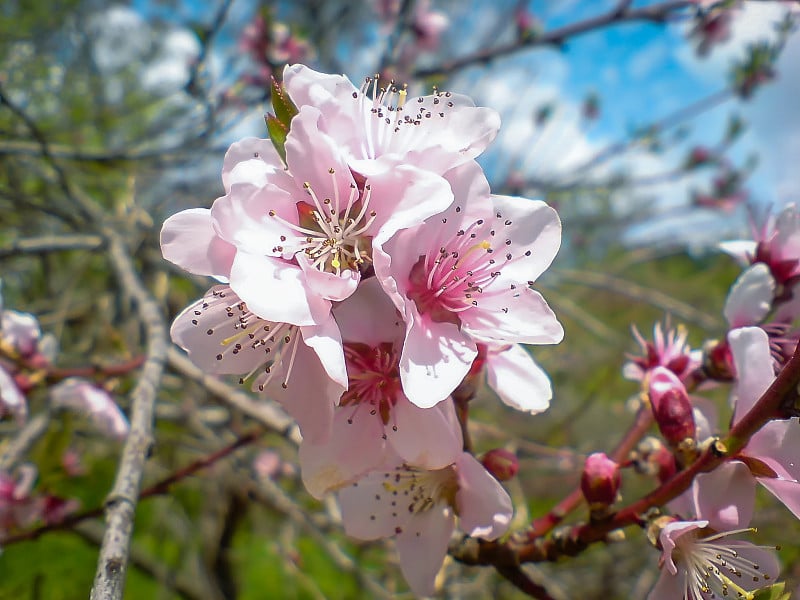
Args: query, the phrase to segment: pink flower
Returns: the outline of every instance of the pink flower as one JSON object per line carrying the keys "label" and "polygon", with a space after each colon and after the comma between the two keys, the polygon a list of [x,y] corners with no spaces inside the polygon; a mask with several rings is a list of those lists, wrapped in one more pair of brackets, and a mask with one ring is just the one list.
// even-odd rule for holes
{"label": "pink flower", "polygon": [[[800,518],[800,432],[797,418],[790,419],[770,421],[751,437],[748,443],[737,457],[746,463],[758,481]],[[775,378],[768,336],[761,328],[747,327],[731,331],[728,336],[737,374],[737,379],[731,399],[734,404],[733,424],[737,423],[757,402]]]}
{"label": "pink flower", "polygon": [[397,456],[408,464],[424,464],[431,469],[444,468],[453,461],[451,448],[461,445],[454,432],[459,431],[452,402],[448,400],[430,409],[419,408],[410,402],[402,392],[398,365],[403,335],[403,328],[393,305],[383,292],[376,280],[372,278],[362,283],[357,292],[333,311],[342,331],[349,385],[334,413],[331,437],[324,443],[304,439],[300,447],[299,456],[303,480],[309,492],[318,498],[353,481],[385,463],[389,456]]}
{"label": "pink flower", "polygon": [[701,351],[692,349],[687,343],[687,330],[682,325],[672,329],[667,322],[663,325],[658,321],[653,327],[653,342],[645,340],[636,327],[632,326],[632,332],[642,351],[642,356],[629,356],[630,360],[623,366],[623,376],[627,379],[635,381],[644,381],[648,373],[653,369],[660,366],[669,369],[683,381],[701,365]]}
{"label": "pink flower", "polygon": [[424,466],[409,465],[396,458],[381,469],[370,473],[352,485],[338,492],[346,534],[359,539],[370,540],[394,536],[402,571],[413,592],[419,596],[428,596],[434,593],[434,581],[446,555],[448,545],[458,515],[461,529],[470,535],[492,540],[504,534],[508,528],[513,511],[511,500],[503,488],[472,455],[461,451],[460,445],[452,447],[452,463],[443,468],[432,470]]}
{"label": "pink flower", "polygon": [[0,364],[0,418],[10,415],[14,418],[18,425],[23,425],[27,419],[28,412],[26,398],[19,388],[11,375]]}
{"label": "pink flower", "polygon": [[40,513],[39,507],[31,494],[37,475],[36,467],[28,464],[23,464],[17,470],[16,478],[8,473],[0,471],[0,534],[8,531],[25,527],[36,521]]}
{"label": "pink flower", "polygon": [[440,36],[449,27],[449,20],[445,13],[430,10],[430,0],[419,0],[416,4],[412,21],[411,28],[416,38],[416,47],[430,51],[436,50],[439,45]]}
{"label": "pink flower", "polygon": [[297,421],[304,436],[318,441],[329,437],[334,406],[347,386],[347,381],[338,329],[331,318],[321,325],[301,327],[285,323],[268,321],[258,316],[227,286],[216,286],[208,291],[204,297],[188,307],[175,319],[171,329],[172,340],[187,351],[192,361],[208,373],[242,375],[241,382],[252,379],[252,388],[280,402]]}
{"label": "pink flower", "polygon": [[478,343],[479,356],[482,347],[486,347],[485,365],[488,384],[505,404],[518,410],[533,414],[537,414],[547,409],[552,398],[552,387],[548,375],[534,360],[529,352],[521,344],[490,345]]}
{"label": "pink flower", "polygon": [[127,419],[111,396],[104,390],[86,381],[76,378],[69,378],[54,386],[50,390],[52,405],[57,408],[68,409],[88,416],[96,428],[103,434],[113,438],[124,439],[129,431],[129,425]]}
{"label": "pink flower", "polygon": [[445,175],[458,201],[420,226],[400,232],[374,255],[376,275],[406,322],[406,336],[400,363],[401,378],[406,396],[419,407],[430,407],[447,397],[467,374],[477,353],[477,343],[496,344],[521,343],[557,343],[563,338],[563,329],[541,295],[531,289],[532,282],[551,264],[560,244],[560,223],[554,210],[542,202],[501,196],[490,196],[487,182],[477,164],[467,163]]}
{"label": "pink flower", "polygon": [[703,600],[727,597],[753,597],[747,592],[763,587],[779,574],[780,566],[772,548],[761,547],[733,538],[737,535],[754,531],[746,528],[753,514],[752,494],[742,497],[739,493],[743,484],[751,475],[742,463],[727,462],[708,474],[700,474],[685,495],[687,512],[697,520],[682,521],[675,518],[664,525],[657,538],[662,552],[660,563],[661,575],[647,600]]}
{"label": "pink flower", "polygon": [[367,78],[359,90],[344,76],[321,74],[301,65],[290,65],[284,70],[284,84],[293,102],[303,111],[308,105],[319,108],[320,116],[315,125],[341,149],[349,166],[357,173],[366,176],[401,164],[414,166],[440,174],[479,155],[496,136],[500,124],[499,115],[491,109],[478,107],[468,97],[448,92],[437,92],[432,95],[408,98],[404,87],[398,89],[391,80],[382,87],[378,79]]}
{"label": "pink flower", "polygon": [[800,314],[800,293],[796,293],[795,287],[800,283],[800,216],[795,205],[789,204],[776,216],[771,213],[759,229],[754,227],[754,241],[743,240],[720,243],[720,248],[735,258],[744,266],[756,265],[762,263],[767,266],[774,281],[775,304],[777,309],[775,320],[791,321]]}

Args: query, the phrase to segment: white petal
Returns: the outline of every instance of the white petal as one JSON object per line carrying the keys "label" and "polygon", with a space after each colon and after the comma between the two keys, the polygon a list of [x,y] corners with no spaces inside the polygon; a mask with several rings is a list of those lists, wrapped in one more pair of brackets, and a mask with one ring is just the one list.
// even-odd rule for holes
{"label": "white petal", "polygon": [[769,312],[774,298],[775,282],[766,264],[758,263],[744,271],[732,286],[725,303],[724,314],[731,328],[741,327],[760,323]]}
{"label": "white petal", "polygon": [[734,407],[734,424],[740,420],[753,406],[775,379],[772,359],[770,353],[768,337],[763,329],[756,327],[744,327],[729,332],[728,339],[733,357],[736,371],[736,380],[731,397],[731,402]]}
{"label": "white petal", "polygon": [[455,525],[451,510],[443,504],[436,504],[431,508],[415,515],[395,538],[402,572],[405,578],[415,595],[423,597],[432,595],[435,590],[434,585],[436,576],[442,566]]}
{"label": "white petal", "polygon": [[519,410],[534,414],[547,410],[552,396],[552,389],[548,375],[537,365],[526,349],[519,345],[515,344],[504,350],[496,351],[490,348],[486,359],[487,379],[488,383],[494,390],[505,404]]}

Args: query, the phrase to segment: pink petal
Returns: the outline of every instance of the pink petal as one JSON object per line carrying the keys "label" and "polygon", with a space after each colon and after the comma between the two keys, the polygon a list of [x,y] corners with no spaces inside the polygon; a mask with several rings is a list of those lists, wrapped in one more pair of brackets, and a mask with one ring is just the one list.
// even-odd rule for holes
{"label": "pink petal", "polygon": [[[363,540],[372,540],[395,535],[398,527],[402,530],[414,515],[404,506],[398,506],[394,495],[385,487],[385,483],[393,480],[396,474],[391,463],[380,470],[371,472],[356,483],[339,490],[338,495],[342,513],[342,519],[347,535]],[[396,505],[391,505],[394,500]],[[398,462],[393,466],[399,466]]]}
{"label": "pink petal", "polygon": [[419,315],[412,306],[413,315],[411,320],[407,322],[407,332],[400,363],[400,372],[404,393],[411,402],[422,408],[429,408],[448,397],[466,375],[477,353],[477,346],[452,323],[438,323]]}
{"label": "pink petal", "polygon": [[[270,378],[263,390],[266,396],[281,403],[284,408],[298,423],[303,438],[313,443],[325,443],[330,437],[334,414],[334,408],[346,388],[329,377],[322,365],[316,352],[298,339],[293,363],[290,354],[285,351],[281,354],[279,365],[273,365],[274,376]],[[285,374],[291,361],[291,369],[287,381]],[[257,379],[254,389],[260,383]]]}
{"label": "pink petal", "polygon": [[38,321],[35,316],[29,313],[25,313],[11,310],[0,310],[0,337],[8,344],[23,356],[29,356],[36,352],[37,348],[42,337]]}
{"label": "pink petal", "polygon": [[551,383],[546,373],[538,366],[525,348],[516,344],[504,350],[499,351],[489,350],[486,361],[487,377],[488,384],[498,395],[504,403],[516,409],[534,414],[544,411],[548,408],[552,395]]}
{"label": "pink petal", "polygon": [[0,368],[0,417],[7,413],[11,414],[14,418],[18,425],[23,425],[27,418],[27,405],[25,397],[21,392],[11,376],[1,365]]}
{"label": "pink petal", "polygon": [[662,548],[662,554],[661,559],[663,563],[662,569],[673,575],[677,575],[679,570],[672,557],[672,553],[676,546],[678,538],[685,534],[708,526],[708,521],[701,520],[695,521],[676,521],[668,523],[661,531],[659,538]]}
{"label": "pink petal", "polygon": [[454,197],[448,182],[442,178],[426,171],[407,165],[399,165],[389,171],[367,180],[372,189],[370,204],[376,212],[376,222],[372,225],[376,231],[373,244],[379,246],[393,236],[397,231],[421,224],[426,219],[443,211],[452,204]]}
{"label": "pink petal", "polygon": [[277,256],[290,253],[291,245],[298,235],[269,214],[272,210],[277,216],[289,222],[297,222],[296,202],[289,192],[271,184],[266,184],[261,188],[245,187],[235,187],[232,193],[216,200],[212,206],[211,213],[215,227],[221,237],[241,250],[254,254]]}
{"label": "pink petal", "polygon": [[330,379],[344,389],[348,387],[348,381],[341,337],[337,323],[329,314],[328,317],[321,321],[318,325],[302,327],[301,331],[305,344],[314,350],[323,368]]}
{"label": "pink petal", "polygon": [[462,453],[455,465],[459,476],[459,489],[456,496],[461,529],[470,535],[493,540],[504,534],[509,527],[513,513],[513,505],[508,494],[496,479],[470,454]]}
{"label": "pink petal", "polygon": [[241,349],[232,352],[234,341],[244,337],[237,318],[230,318],[228,308],[239,303],[241,299],[227,286],[216,286],[208,291],[201,299],[190,305],[176,317],[169,331],[173,341],[187,352],[192,362],[207,372],[218,374],[246,374],[265,361],[264,348],[254,348],[249,344],[243,343]]}
{"label": "pink petal", "polygon": [[757,432],[753,435],[744,450],[745,454],[762,460],[768,463],[770,467],[774,468],[781,478],[796,480],[800,479],[800,428],[796,418],[785,420],[774,420],[767,423]]}
{"label": "pink petal", "polygon": [[467,332],[475,339],[492,343],[508,343],[551,344],[559,343],[563,338],[564,333],[563,328],[543,297],[537,292],[527,287],[519,287],[515,290],[510,289],[502,277],[497,277],[496,286],[503,289],[502,293],[484,294],[479,301],[478,306],[461,313],[463,331]]}
{"label": "pink petal", "polygon": [[295,64],[284,67],[283,82],[290,97],[297,107],[302,107],[306,105],[317,106],[327,103],[337,98],[349,96],[357,90],[347,78],[341,75],[333,75],[321,73],[313,70],[302,64]]}
{"label": "pink petal", "polygon": [[667,570],[662,568],[660,576],[656,584],[647,597],[647,600],[677,600],[684,597],[687,589],[687,572],[682,568],[678,574],[670,574]]}
{"label": "pink petal", "polygon": [[756,403],[775,378],[769,346],[768,336],[765,331],[757,327],[746,327],[733,330],[727,335],[735,365],[737,379],[731,397],[731,401],[734,406],[734,413],[733,424],[737,423]]}
{"label": "pink petal", "polygon": [[443,468],[454,463],[462,452],[462,439],[460,427],[458,426],[452,401],[448,399],[431,408],[419,408],[403,397],[399,397],[392,411],[393,424],[398,429],[387,427],[388,440],[394,450],[405,462],[421,468],[434,470]]}
{"label": "pink petal", "polygon": [[734,328],[758,324],[764,319],[771,309],[775,288],[775,283],[768,266],[762,263],[758,263],[745,270],[734,283],[728,295],[724,309],[724,314],[731,328]]}
{"label": "pink petal", "polygon": [[231,287],[247,304],[252,311],[264,319],[300,325],[312,325],[326,319],[330,310],[330,301],[311,295],[303,274],[299,267],[275,258],[251,254],[239,251],[234,260],[231,271]]}
{"label": "pink petal", "polygon": [[273,183],[286,180],[283,163],[270,140],[251,137],[240,140],[231,145],[226,153],[223,163],[222,179],[225,190],[229,192],[234,184],[244,183],[257,187],[263,186],[268,180],[273,180]]}
{"label": "pink petal", "polygon": [[724,252],[735,258],[741,266],[748,267],[751,263],[752,259],[755,255],[757,245],[755,241],[747,240],[742,240],[738,241],[721,242],[718,247]]}
{"label": "pink petal", "polygon": [[183,211],[169,217],[165,222],[161,231],[161,247],[164,258],[191,273],[200,275],[225,277],[229,275],[235,252],[235,247],[218,237],[213,227],[210,209],[197,208]]}
{"label": "pink petal", "polygon": [[[323,117],[321,112],[313,106],[307,106],[292,120],[290,133],[285,144],[287,160],[291,173],[298,185],[308,184],[320,202],[330,198],[332,208],[336,206],[337,193],[340,207],[344,208],[355,188],[355,183],[340,146],[340,141],[320,132],[320,121]],[[305,196],[296,199],[314,204],[307,192]]]}
{"label": "pink petal", "polygon": [[800,518],[800,484],[796,481],[761,477],[757,480],[793,513],[795,517]]}
{"label": "pink petal", "polygon": [[711,526],[718,530],[732,530],[747,527],[752,519],[754,509],[756,481],[745,464],[739,461],[727,461],[709,473],[702,473],[697,476],[693,485],[693,496],[697,517],[708,521]]}
{"label": "pink petal", "polygon": [[318,444],[305,439],[299,448],[299,459],[303,481],[310,494],[319,499],[329,492],[351,483],[369,471],[380,466],[386,459],[386,443],[382,437],[384,430],[379,417],[369,414],[369,407],[363,406],[356,410],[354,407],[338,407],[335,412],[331,435],[325,443]]}
{"label": "pink petal", "polygon": [[396,537],[396,543],[402,572],[413,593],[419,597],[431,596],[435,591],[435,579],[444,561],[450,539],[455,527],[455,520],[450,509],[441,504],[437,504],[429,509],[414,515]]}
{"label": "pink petal", "polygon": [[111,396],[106,391],[99,388],[86,381],[69,377],[50,389],[52,404],[56,407],[65,408],[88,416],[99,431],[108,436],[119,439],[125,438],[129,431],[129,425],[127,419]]}
{"label": "pink petal", "polygon": [[334,273],[321,271],[313,266],[307,257],[302,254],[298,254],[296,260],[304,272],[305,280],[310,292],[331,301],[342,301],[349,297],[355,290],[361,278],[360,272],[348,269],[343,271],[338,275]]}
{"label": "pink petal", "polygon": [[342,338],[346,341],[363,343],[373,347],[385,342],[397,342],[402,343],[404,337],[405,329],[395,307],[380,285],[377,279],[373,277],[361,282],[357,289],[347,300],[336,305],[333,309],[333,313],[342,333]]}
{"label": "pink petal", "polygon": [[[512,223],[503,231],[507,238],[512,240],[511,248],[520,258],[503,267],[503,278],[524,282],[537,279],[551,264],[560,248],[561,240],[561,222],[555,210],[544,202],[524,198],[492,195],[492,200],[495,210]],[[530,256],[524,256],[524,250],[531,250]]]}

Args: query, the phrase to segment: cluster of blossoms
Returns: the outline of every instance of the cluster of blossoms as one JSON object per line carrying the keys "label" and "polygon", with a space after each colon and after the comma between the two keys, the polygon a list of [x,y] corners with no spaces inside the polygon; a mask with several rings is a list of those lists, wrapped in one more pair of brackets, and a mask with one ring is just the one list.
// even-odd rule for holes
{"label": "cluster of blossoms", "polygon": [[[667,483],[677,472],[691,465],[705,448],[717,443],[718,419],[716,406],[691,392],[714,381],[733,383],[730,399],[730,428],[735,429],[759,402],[797,346],[800,335],[792,327],[800,315],[798,296],[800,277],[800,215],[792,204],[754,230],[754,241],[725,242],[720,246],[746,267],[731,288],[723,311],[729,327],[724,340],[708,342],[701,353],[688,347],[686,331],[655,326],[653,343],[647,341],[635,330],[643,355],[631,358],[623,371],[628,378],[640,381],[662,439],[648,438],[640,444],[633,461],[637,469]],[[770,584],[780,571],[772,548],[755,546],[737,537],[755,531],[748,527],[753,515],[757,483],[764,487],[800,519],[800,437],[795,406],[780,406],[769,414],[770,419],[714,471],[697,475],[690,489],[667,505],[673,515],[659,517],[650,524],[651,541],[662,551],[662,575],[650,596],[651,600],[752,597],[752,591]],[[619,491],[618,464],[596,458],[587,462],[584,476],[590,478],[594,490],[612,490],[599,497],[607,506],[614,502]]]}
{"label": "cluster of blossoms", "polygon": [[[42,334],[38,321],[33,315],[3,308],[0,297],[0,418],[11,417],[17,426],[23,426],[29,418],[28,396],[38,388],[50,383],[48,379],[57,351],[57,344],[52,336]],[[78,502],[46,493],[34,491],[38,469],[27,463],[18,466],[13,472],[0,469],[0,542],[9,533],[25,528],[38,521],[55,524],[77,508]],[[78,377],[64,376],[56,383],[47,387],[47,410],[54,414],[64,410],[86,417],[95,429],[108,437],[122,439],[127,435],[129,428],[127,419],[108,392],[89,381]],[[78,474],[80,468],[74,452],[68,450],[62,458],[62,467],[68,475]]]}
{"label": "cluster of blossoms", "polygon": [[347,533],[362,539],[395,537],[404,573],[415,594],[430,595],[458,516],[462,531],[493,540],[507,531],[513,509],[508,495],[484,466],[465,450],[453,398],[459,385],[483,371],[503,402],[531,414],[546,409],[552,396],[549,379],[520,344],[559,343],[564,330],[532,284],[556,257],[562,231],[556,211],[540,201],[492,195],[476,158],[496,136],[500,120],[493,110],[476,107],[469,98],[448,92],[409,98],[405,89],[370,78],[358,89],[346,77],[321,74],[299,64],[284,70],[283,89],[273,93],[272,141],[253,138],[234,143],[225,156],[222,177],[225,193],[210,208],[184,210],[165,221],[161,238],[164,257],[191,273],[212,276],[221,282],[176,317],[170,333],[196,364],[214,374],[237,374],[256,391],[281,403],[296,420],[303,437],[299,456],[303,482],[314,497],[337,491]]}

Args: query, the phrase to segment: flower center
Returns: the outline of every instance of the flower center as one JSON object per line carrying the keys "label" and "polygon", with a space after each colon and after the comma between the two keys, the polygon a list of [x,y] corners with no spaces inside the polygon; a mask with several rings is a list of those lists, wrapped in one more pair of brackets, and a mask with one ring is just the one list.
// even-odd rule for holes
{"label": "flower center", "polygon": [[[267,214],[298,234],[297,244],[292,250],[305,254],[313,268],[338,275],[345,270],[358,270],[371,261],[371,236],[367,234],[378,214],[370,209],[371,185],[365,184],[362,191],[351,182],[349,196],[341,199],[334,169],[329,169],[333,182],[334,198],[320,197],[307,181],[303,185],[311,201],[297,202],[298,224],[292,223],[278,216],[273,209]],[[276,252],[284,252],[284,247],[279,245],[272,249]],[[280,241],[285,242],[287,237],[282,236]]]}
{"label": "flower center", "polygon": [[442,502],[451,507],[456,507],[456,495],[459,489],[457,473],[453,465],[437,470],[424,470],[404,465],[391,473],[384,473],[383,488],[394,497],[403,497],[402,502],[410,514],[418,514],[430,509]]}
{"label": "flower center", "polygon": [[[409,273],[407,297],[414,301],[420,314],[427,314],[436,322],[450,322],[458,325],[462,322],[458,314],[478,306],[482,297],[487,298],[489,294],[504,293],[500,290],[488,289],[501,273],[501,268],[517,258],[509,250],[513,240],[497,237],[501,227],[511,225],[511,220],[503,220],[501,213],[496,213],[495,217],[502,225],[488,223],[483,219],[478,219],[465,229],[460,229],[451,239],[439,240],[438,250],[421,256]],[[494,252],[505,245],[505,254]],[[529,257],[532,251],[528,250],[523,254]],[[517,287],[512,283],[511,291]],[[508,308],[503,308],[503,312],[508,312]],[[460,213],[460,206],[455,210]]]}
{"label": "flower center", "polygon": [[[192,323],[196,326],[206,327],[206,334],[219,340],[220,349],[215,357],[217,361],[246,352],[263,351],[263,359],[248,373],[239,379],[240,384],[254,376],[253,387],[262,392],[276,375],[282,378],[281,387],[287,390],[297,350],[299,338],[299,332],[297,326],[264,320],[251,312],[243,301],[229,303],[229,293],[234,299],[239,298],[226,287],[214,288],[210,297],[206,297],[195,309]],[[219,333],[224,327],[223,337],[219,339]],[[212,314],[217,318],[209,319]]]}
{"label": "flower center", "polygon": [[432,96],[418,98],[412,103],[406,104],[407,95],[406,84],[398,88],[392,80],[385,86],[380,86],[379,75],[366,78],[359,92],[353,92],[353,97],[359,105],[364,118],[363,124],[364,132],[361,154],[362,158],[374,159],[384,154],[412,150],[426,135],[425,128],[420,127],[425,121],[445,118],[454,106],[451,92],[440,92],[435,88]]}
{"label": "flower center", "polygon": [[[367,406],[371,415],[379,415],[384,427],[390,423],[392,410],[402,389],[399,376],[399,357],[391,343],[385,343],[372,347],[365,344],[348,342],[344,344],[345,358],[349,381],[348,389],[343,395],[340,401],[340,406],[353,406],[356,410]],[[347,421],[352,423],[352,417]]]}
{"label": "flower center", "polygon": [[681,560],[686,564],[688,574],[687,583],[693,594],[690,598],[723,598],[730,597],[750,599],[755,597],[751,590],[758,586],[753,584],[770,579],[769,575],[762,572],[759,565],[741,555],[730,541],[719,541],[741,533],[753,533],[754,529],[748,528],[715,534],[705,537],[699,537],[699,533],[695,531],[688,533],[677,540],[677,546],[673,552],[676,559]]}

